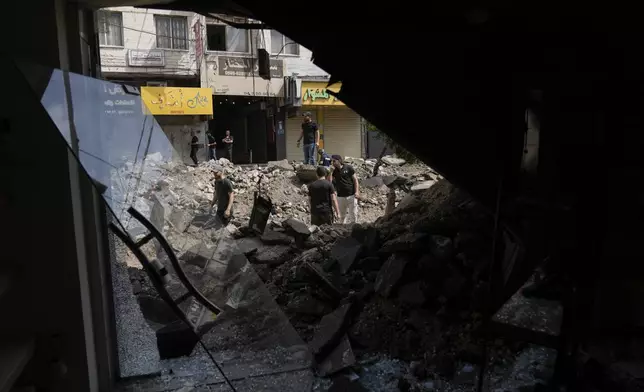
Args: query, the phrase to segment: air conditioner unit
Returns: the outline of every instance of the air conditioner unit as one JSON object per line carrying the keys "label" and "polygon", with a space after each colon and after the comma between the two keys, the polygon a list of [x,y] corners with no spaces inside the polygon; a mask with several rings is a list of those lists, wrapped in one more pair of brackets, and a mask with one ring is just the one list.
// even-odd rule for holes
{"label": "air conditioner unit", "polygon": [[291,76],[285,76],[284,79],[284,92],[285,90],[284,102],[285,106],[289,106],[298,107],[302,106],[301,87],[301,80]]}
{"label": "air conditioner unit", "polygon": [[155,81],[150,81],[146,83],[147,86],[154,87],[167,87],[167,82]]}

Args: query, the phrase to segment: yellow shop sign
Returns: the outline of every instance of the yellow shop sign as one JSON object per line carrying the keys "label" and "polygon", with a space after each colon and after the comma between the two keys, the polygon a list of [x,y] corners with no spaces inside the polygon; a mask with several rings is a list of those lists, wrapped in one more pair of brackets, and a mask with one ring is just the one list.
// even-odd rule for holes
{"label": "yellow shop sign", "polygon": [[141,87],[141,97],[144,107],[144,112],[155,115],[213,115],[212,93],[212,89],[208,88],[168,87]]}
{"label": "yellow shop sign", "polygon": [[339,91],[341,87],[341,83],[337,83],[331,86],[327,89],[327,82],[302,82],[302,105],[306,106],[311,105],[338,106],[343,106],[344,104],[332,95],[328,93],[328,90],[335,92]]}

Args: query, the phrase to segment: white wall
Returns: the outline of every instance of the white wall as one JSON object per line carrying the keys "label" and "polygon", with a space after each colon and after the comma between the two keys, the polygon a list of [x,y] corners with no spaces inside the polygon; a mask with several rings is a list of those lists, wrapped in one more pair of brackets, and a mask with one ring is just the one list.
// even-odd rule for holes
{"label": "white wall", "polygon": [[[203,18],[195,13],[187,12],[135,8],[131,7],[110,7],[105,10],[122,12],[123,18],[123,47],[112,47],[102,46],[100,49],[102,73],[121,73],[162,75],[196,75],[197,69],[195,50],[195,35],[192,28],[197,20],[203,20]],[[163,49],[165,56],[165,67],[127,67],[127,60],[128,50],[132,49],[137,50],[156,49],[156,34],[155,15],[179,15],[187,17],[188,37],[188,50]]]}
{"label": "white wall", "polygon": [[[320,68],[313,64],[311,60],[312,52],[304,47],[300,45],[300,55],[298,56],[280,54],[279,58],[283,59],[285,63],[285,76],[297,76],[301,78],[311,77],[328,78],[330,75]],[[270,33],[269,36],[270,41]]]}

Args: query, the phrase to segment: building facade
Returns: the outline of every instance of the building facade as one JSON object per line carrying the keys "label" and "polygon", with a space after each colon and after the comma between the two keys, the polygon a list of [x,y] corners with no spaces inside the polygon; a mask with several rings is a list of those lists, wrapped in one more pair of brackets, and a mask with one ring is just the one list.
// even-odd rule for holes
{"label": "building facade", "polygon": [[[196,13],[126,7],[113,7],[97,11],[97,24],[99,36],[101,72],[104,79],[117,83],[142,88],[147,87],[190,88],[200,87],[200,83],[196,49],[196,35],[193,26],[202,19]],[[156,124],[163,129],[173,146],[173,160],[190,163],[190,142],[193,131],[205,144],[208,117],[201,115],[187,115],[181,112],[155,115]],[[202,148],[198,154],[200,160],[206,160],[206,149]]]}
{"label": "building facade", "polygon": [[[259,163],[278,159],[303,160],[303,152],[295,145],[301,129],[301,113],[309,110],[320,126],[324,148],[331,153],[347,156],[362,156],[362,134],[360,117],[342,103],[328,97],[325,87],[330,76],[311,62],[311,52],[274,30],[267,29],[257,21],[224,16],[208,18],[195,13],[125,7],[101,9],[97,14],[102,74],[105,79],[138,87],[200,87],[210,89],[213,106],[212,117],[183,115],[155,115],[156,120],[173,142],[176,159],[189,163],[189,141],[193,131],[205,142],[205,131],[210,130],[220,142],[228,129],[234,137],[233,161],[237,163]],[[258,49],[265,49],[269,55],[269,81],[261,77],[258,65]],[[295,100],[287,99],[286,82],[296,83],[298,89]],[[200,152],[200,159],[206,159],[206,148]],[[257,24],[259,29],[252,29],[252,24]]]}
{"label": "building facade", "polygon": [[[291,79],[293,97],[287,100],[286,109],[286,157],[290,160],[303,160],[303,154],[302,149],[297,147],[297,140],[300,136],[302,119],[302,113],[310,112],[314,121],[318,123],[321,135],[321,147],[330,154],[336,154],[346,157],[364,157],[365,144],[362,118],[343,103],[327,92],[328,74],[311,62],[312,52],[301,46],[293,46],[292,41],[277,32],[271,32],[271,54],[284,57],[287,79]],[[337,91],[342,87],[340,82],[329,89],[333,91]]]}

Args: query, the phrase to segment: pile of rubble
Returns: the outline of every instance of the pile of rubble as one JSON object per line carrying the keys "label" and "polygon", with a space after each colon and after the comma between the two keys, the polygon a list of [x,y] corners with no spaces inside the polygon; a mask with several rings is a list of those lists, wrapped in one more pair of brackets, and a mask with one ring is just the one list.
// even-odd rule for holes
{"label": "pile of rubble", "polygon": [[[308,342],[317,361],[319,375],[328,375],[356,365],[356,359],[374,354],[414,362],[413,371],[417,383],[434,376],[450,379],[459,373],[463,363],[478,364],[483,351],[475,333],[480,325],[482,301],[487,290],[486,281],[491,253],[493,220],[477,203],[443,179],[428,190],[408,194],[391,215],[378,219],[374,223],[350,226],[338,225],[313,228],[313,232],[291,219],[279,224],[273,223],[260,238],[241,240],[253,245],[242,245],[243,249],[256,270],[303,339]],[[512,358],[512,352],[499,342],[492,350],[497,358]]]}
{"label": "pile of rubble", "polygon": [[[150,201],[150,208],[154,198],[161,199],[167,206],[180,209],[192,215],[208,208],[212,199],[214,190],[212,168],[216,164],[224,167],[228,178],[233,182],[235,189],[234,218],[233,223],[239,227],[247,224],[252,209],[255,191],[260,190],[269,196],[273,202],[274,210],[271,219],[277,221],[292,217],[307,223],[310,219],[309,205],[306,184],[315,180],[315,167],[296,163],[290,163],[286,160],[270,162],[266,165],[232,165],[225,157],[215,161],[204,162],[197,167],[169,164],[158,165],[157,172],[158,181],[141,194],[142,198]],[[353,166],[362,184],[358,215],[359,222],[372,222],[383,215],[387,199],[388,187],[377,179],[387,176],[402,176],[411,184],[428,187],[441,177],[425,165],[415,164],[403,164],[404,161],[392,158],[392,165],[385,165],[380,168],[378,178],[371,177],[376,161],[372,159],[347,158],[347,162]],[[405,191],[397,191],[397,197],[399,201],[404,197]]]}
{"label": "pile of rubble", "polygon": [[[354,385],[355,373],[365,361],[401,360],[411,365],[395,381],[396,387],[404,391],[450,390],[439,384],[448,382],[472,386],[476,380],[476,366],[482,359],[481,341],[477,333],[482,320],[481,311],[487,290],[494,223],[491,216],[476,202],[423,165],[398,165],[400,161],[393,160],[380,169],[381,176],[371,177],[375,160],[348,159],[362,180],[360,225],[309,226],[306,187],[315,167],[280,161],[263,166],[235,166],[222,159],[215,163],[226,166],[227,175],[235,185],[235,219],[229,228],[238,253],[245,256],[302,339],[307,342],[315,360],[316,373],[322,377],[348,375],[333,378],[335,390],[343,383]],[[186,260],[189,275],[199,276],[202,267],[196,262],[212,256],[218,231],[208,227],[209,206],[213,191],[211,161],[195,168],[164,165],[165,175],[143,196],[150,201],[164,206],[164,232],[182,260]],[[252,206],[253,194],[259,185],[273,200],[275,209],[263,234],[259,236],[246,229]],[[397,207],[389,215],[383,216],[388,191],[386,177],[404,176],[409,188],[397,191]],[[517,348],[496,341],[488,352],[489,357],[501,362],[511,362]],[[154,295],[144,275],[135,267],[129,271],[138,295]],[[209,256],[197,257],[205,249]]]}

